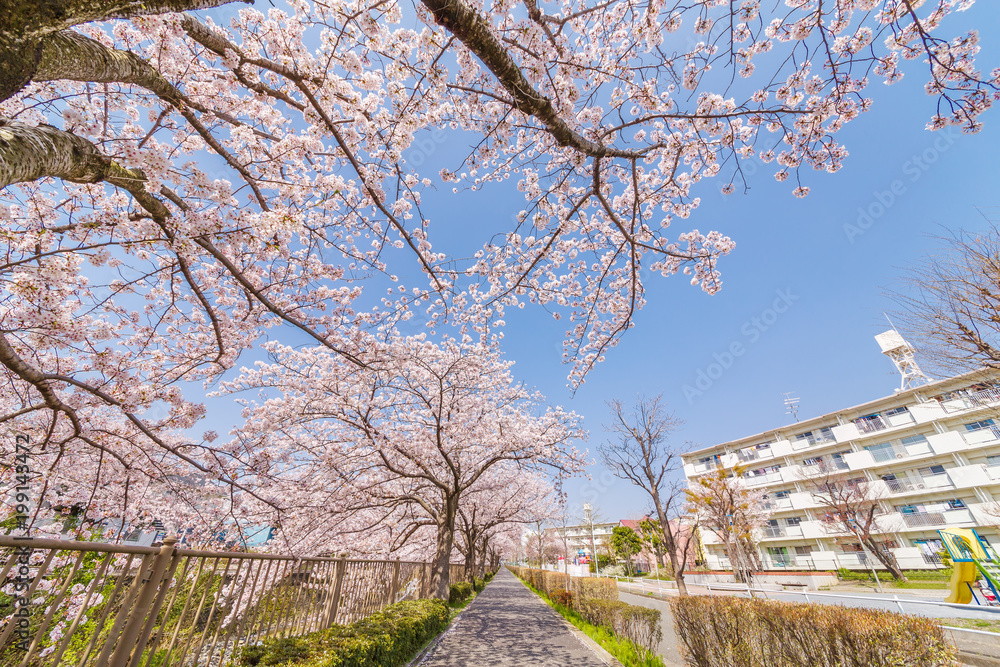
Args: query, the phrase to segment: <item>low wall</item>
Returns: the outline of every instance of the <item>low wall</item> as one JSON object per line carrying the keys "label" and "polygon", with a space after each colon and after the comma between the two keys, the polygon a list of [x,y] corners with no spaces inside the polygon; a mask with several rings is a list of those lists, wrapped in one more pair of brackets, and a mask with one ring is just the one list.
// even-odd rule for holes
{"label": "low wall", "polygon": [[[784,584],[804,584],[804,590],[817,590],[821,587],[834,585],[838,583],[838,578],[836,572],[781,571],[783,572],[762,572],[754,573],[754,584],[759,585],[778,586]],[[724,571],[714,571],[700,572],[685,572],[684,578],[687,583],[695,585],[737,583],[732,572]]]}

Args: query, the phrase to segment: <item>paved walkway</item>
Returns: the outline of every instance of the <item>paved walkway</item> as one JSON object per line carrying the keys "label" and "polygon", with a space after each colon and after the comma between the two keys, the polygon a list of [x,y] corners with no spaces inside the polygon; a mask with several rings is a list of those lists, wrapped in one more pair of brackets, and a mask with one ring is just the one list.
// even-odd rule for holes
{"label": "paved walkway", "polygon": [[603,667],[617,662],[609,663],[574,634],[562,617],[526,587],[503,567],[487,587],[463,610],[433,649],[415,664],[421,667],[475,667],[492,666],[515,667]]}

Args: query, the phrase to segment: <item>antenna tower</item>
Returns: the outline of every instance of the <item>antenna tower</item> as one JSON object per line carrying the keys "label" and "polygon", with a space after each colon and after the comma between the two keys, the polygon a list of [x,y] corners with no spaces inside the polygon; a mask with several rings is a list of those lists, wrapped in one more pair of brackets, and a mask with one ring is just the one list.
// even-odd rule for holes
{"label": "antenna tower", "polygon": [[785,396],[784,403],[786,407],[786,414],[793,416],[793,417],[797,423],[799,421],[798,414],[798,406],[800,399],[790,395],[794,392],[783,392],[783,396]]}

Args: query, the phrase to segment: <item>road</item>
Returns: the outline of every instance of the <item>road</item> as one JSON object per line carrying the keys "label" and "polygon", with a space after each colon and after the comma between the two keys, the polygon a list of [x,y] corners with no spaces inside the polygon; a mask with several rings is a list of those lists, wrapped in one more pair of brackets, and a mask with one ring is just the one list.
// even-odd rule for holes
{"label": "road", "polygon": [[[791,601],[801,601],[885,610],[935,618],[962,618],[992,620],[1000,620],[1000,607],[990,607],[971,605],[949,605],[944,603],[940,594],[928,591],[929,595],[923,596],[910,593],[896,593],[884,594],[874,593],[782,592],[768,590],[757,594],[772,599]],[[652,593],[657,596],[667,596],[676,595],[676,590],[666,588],[661,584],[658,588],[656,580],[640,580],[634,579],[628,582],[619,581],[619,590],[639,594]],[[747,595],[746,590],[723,590],[713,585],[710,591],[707,586],[689,584],[687,589],[694,594]],[[737,584],[723,584],[724,588],[736,588]]]}

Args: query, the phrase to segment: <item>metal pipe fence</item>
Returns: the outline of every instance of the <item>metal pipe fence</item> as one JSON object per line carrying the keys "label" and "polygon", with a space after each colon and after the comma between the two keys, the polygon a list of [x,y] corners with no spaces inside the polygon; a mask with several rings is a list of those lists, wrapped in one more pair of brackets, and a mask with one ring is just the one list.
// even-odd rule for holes
{"label": "metal pipe fence", "polygon": [[[225,667],[244,647],[268,638],[296,636],[361,619],[395,602],[430,596],[430,563],[344,559],[181,549],[168,537],[160,548],[0,536],[0,667],[54,667],[60,665],[86,667]],[[452,583],[464,579],[464,566],[451,565]]]}

